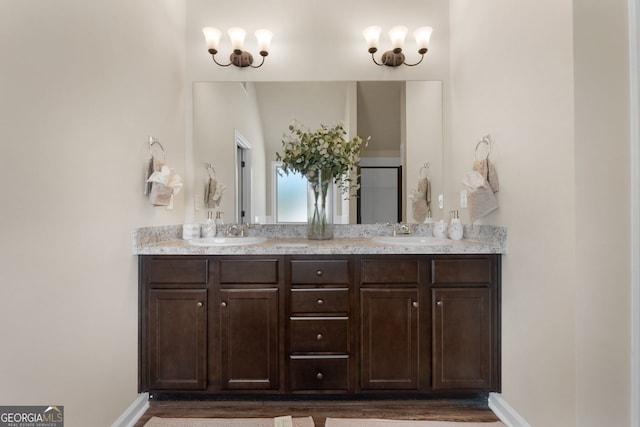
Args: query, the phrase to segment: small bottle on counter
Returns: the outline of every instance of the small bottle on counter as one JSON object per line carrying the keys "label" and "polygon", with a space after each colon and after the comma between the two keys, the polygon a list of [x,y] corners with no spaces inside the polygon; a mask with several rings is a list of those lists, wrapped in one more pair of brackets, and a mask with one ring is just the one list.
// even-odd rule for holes
{"label": "small bottle on counter", "polygon": [[213,212],[209,210],[207,219],[205,222],[202,227],[202,237],[206,237],[208,238],[215,237],[217,228],[213,218]]}
{"label": "small bottle on counter", "polygon": [[438,222],[434,224],[433,233],[434,237],[446,239],[447,237],[447,226],[443,219]]}
{"label": "small bottle on counter", "polygon": [[216,212],[215,223],[217,231],[218,232],[223,234],[224,237],[224,223],[222,215],[223,213],[222,211],[218,211]]}
{"label": "small bottle on counter", "polygon": [[459,211],[455,210],[451,212],[453,213],[448,229],[448,235],[450,239],[454,240],[458,240],[462,239],[464,230],[463,226],[460,221],[458,212]]}

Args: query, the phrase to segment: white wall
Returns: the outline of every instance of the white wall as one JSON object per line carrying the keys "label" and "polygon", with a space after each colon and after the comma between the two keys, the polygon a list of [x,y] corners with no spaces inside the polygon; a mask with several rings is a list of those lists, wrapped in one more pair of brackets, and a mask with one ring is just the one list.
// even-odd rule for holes
{"label": "white wall", "polygon": [[[262,177],[266,175],[264,134],[260,116],[255,85],[251,83],[242,85],[238,82],[228,83],[216,83],[198,82],[193,85],[193,147],[195,171],[195,183],[194,187],[195,195],[194,206],[186,208],[189,213],[195,209],[195,221],[202,221],[207,217],[202,205],[204,190],[203,182],[208,175],[205,168],[205,161],[214,165],[217,180],[226,187],[219,209],[224,213],[224,218],[227,223],[237,222],[236,171],[236,150],[235,131],[239,132],[252,146],[251,152],[252,172],[255,177]],[[253,180],[251,215],[266,215],[266,185],[263,178],[257,178]],[[251,222],[254,218],[247,218]]]}
{"label": "white wall", "polygon": [[581,427],[598,427],[604,425],[630,426],[630,287],[630,246],[629,93],[627,0],[610,0],[605,3],[594,0],[574,0],[575,128],[576,238],[577,273],[576,312],[576,389],[577,411],[576,424]]}
{"label": "white wall", "polygon": [[[239,2],[224,2],[205,0],[188,0],[187,5],[186,37],[187,43],[187,70],[189,79],[195,81],[249,81],[334,80],[338,81],[367,80],[448,80],[448,2],[444,0],[401,0],[391,4],[336,0],[313,1],[279,0],[270,1],[250,0]],[[420,66],[396,68],[374,66],[361,33],[368,25],[381,25],[385,34],[394,25],[406,25],[411,32],[421,26],[428,25],[434,28],[429,52]],[[255,53],[257,47],[253,32],[260,28],[269,28],[274,34],[271,52],[266,59],[265,65],[258,69],[239,69],[235,67],[221,67],[214,64],[206,50],[206,46],[201,29],[206,26],[216,27],[225,33],[219,49],[220,61],[224,61],[231,51],[226,30],[232,26],[241,26],[247,30],[246,49]],[[409,34],[406,45],[407,61],[419,59],[414,42]],[[381,37],[381,51],[390,49],[390,41],[386,35]]]}
{"label": "white wall", "polygon": [[109,426],[137,397],[137,262],[132,253],[132,231],[136,226],[180,223],[185,212],[180,194],[173,211],[152,207],[142,194],[144,163],[148,158],[147,135],[156,135],[166,150],[168,163],[182,174],[184,162],[184,139],[182,86],[184,71],[184,5],[178,0],[96,0],[16,1],[0,0],[0,55],[2,59],[0,94],[0,179],[3,183],[0,258],[0,402],[4,405],[65,405],[65,427]]}
{"label": "white wall", "polygon": [[500,176],[499,210],[480,222],[509,227],[508,252],[503,261],[503,373],[503,397],[531,426],[629,426],[629,355],[628,164],[625,160],[629,146],[627,130],[626,29],[625,0],[602,3],[591,1],[550,0],[529,2],[455,0],[451,2],[452,146],[448,154],[450,193],[457,194],[461,177],[471,166],[475,144],[484,134],[490,133],[495,143],[491,155]]}

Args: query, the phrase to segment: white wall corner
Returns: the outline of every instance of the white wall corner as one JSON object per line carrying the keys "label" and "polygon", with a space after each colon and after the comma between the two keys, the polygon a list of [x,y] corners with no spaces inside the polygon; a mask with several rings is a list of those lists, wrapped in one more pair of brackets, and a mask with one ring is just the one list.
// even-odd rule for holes
{"label": "white wall corner", "polygon": [[524,420],[502,397],[501,393],[490,393],[489,398],[489,407],[496,415],[499,419],[509,427],[531,427],[529,423]]}
{"label": "white wall corner", "polygon": [[117,420],[113,423],[111,427],[134,427],[137,421],[141,418],[144,413],[149,407],[149,393],[140,393],[137,398]]}

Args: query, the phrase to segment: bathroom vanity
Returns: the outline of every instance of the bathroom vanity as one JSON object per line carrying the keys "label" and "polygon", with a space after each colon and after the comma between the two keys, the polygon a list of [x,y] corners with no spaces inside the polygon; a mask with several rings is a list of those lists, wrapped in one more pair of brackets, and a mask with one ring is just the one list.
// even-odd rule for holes
{"label": "bathroom vanity", "polygon": [[151,397],[165,395],[279,395],[316,396],[321,395],[366,396],[413,395],[420,396],[486,394],[500,389],[500,277],[502,248],[498,245],[460,241],[445,247],[407,247],[378,244],[366,238],[338,239],[318,243],[301,239],[270,239],[263,244],[230,248],[197,248],[179,239],[138,246],[140,323],[139,392],[149,392]]}

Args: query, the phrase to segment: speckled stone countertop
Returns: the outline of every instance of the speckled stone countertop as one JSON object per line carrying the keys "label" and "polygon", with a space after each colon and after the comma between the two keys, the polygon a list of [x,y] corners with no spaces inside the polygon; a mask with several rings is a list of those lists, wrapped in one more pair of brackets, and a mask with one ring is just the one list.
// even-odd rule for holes
{"label": "speckled stone countertop", "polygon": [[[148,227],[139,228],[134,231],[133,251],[135,255],[273,255],[372,254],[484,254],[491,253],[502,254],[506,253],[506,237],[507,233],[506,228],[482,225],[469,226],[465,225],[463,239],[458,241],[451,240],[441,245],[400,245],[379,243],[371,238],[377,236],[391,236],[394,228],[389,225],[334,225],[334,238],[329,240],[310,240],[306,238],[306,225],[249,225],[247,235],[252,236],[262,236],[268,239],[263,243],[239,246],[217,246],[209,247],[195,246],[182,239],[182,224],[170,226]],[[433,236],[433,224],[411,225],[413,236]]]}

